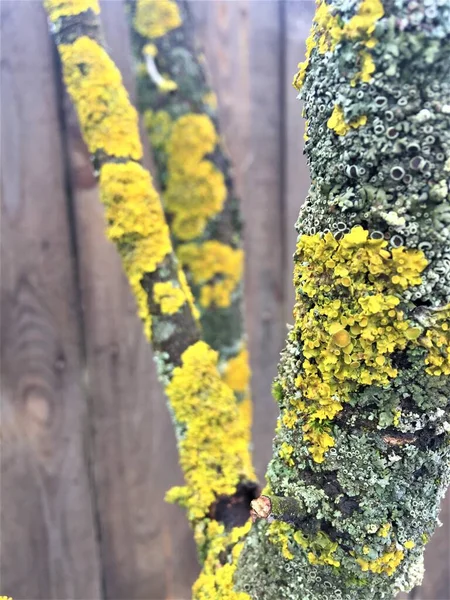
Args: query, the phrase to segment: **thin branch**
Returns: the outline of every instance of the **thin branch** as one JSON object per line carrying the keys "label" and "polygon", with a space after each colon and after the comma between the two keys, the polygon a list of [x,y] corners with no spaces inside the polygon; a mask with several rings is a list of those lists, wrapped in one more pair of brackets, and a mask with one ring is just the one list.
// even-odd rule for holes
{"label": "thin branch", "polygon": [[173,252],[169,233],[158,194],[153,186],[150,174],[141,164],[142,148],[138,131],[137,113],[130,103],[119,72],[103,46],[99,20],[99,6],[97,0],[44,0],[51,30],[60,54],[65,84],[77,111],[81,130],[99,178],[101,199],[105,207],[108,237],[115,243],[138,304],[138,309],[148,337],[152,342],[159,374],[169,400],[178,440],[181,466],[185,476],[186,486],[170,491],[170,497],[184,505],[193,524],[216,517],[215,508],[220,501],[230,508],[222,511],[221,520],[233,524],[235,506],[244,505],[244,510],[237,511],[236,521],[241,524],[248,518],[250,501],[255,493],[255,484],[248,483],[253,477],[245,427],[240,422],[233,392],[221,379],[217,366],[218,354],[200,339],[191,293]]}

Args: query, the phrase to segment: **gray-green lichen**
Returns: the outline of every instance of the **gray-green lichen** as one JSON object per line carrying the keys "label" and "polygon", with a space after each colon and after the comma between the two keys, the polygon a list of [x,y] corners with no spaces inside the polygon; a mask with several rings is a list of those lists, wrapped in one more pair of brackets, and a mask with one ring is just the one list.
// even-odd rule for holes
{"label": "gray-green lichen", "polygon": [[[281,358],[274,394],[281,410],[274,446],[274,457],[268,469],[266,494],[296,499],[306,511],[302,519],[281,518],[273,523],[259,522],[250,532],[240,559],[236,579],[237,589],[245,591],[255,600],[282,598],[363,600],[388,599],[422,581],[424,547],[438,524],[439,504],[450,481],[450,384],[448,374],[448,349],[441,349],[446,368],[431,371],[426,366],[428,348],[411,342],[390,355],[394,375],[383,385],[355,385],[329,424],[330,443],[322,462],[312,459],[304,428],[309,399],[299,388],[298,379],[306,367],[301,326],[296,322]],[[421,274],[421,283],[405,289],[399,298],[402,313],[414,329],[425,331],[432,324],[435,313],[450,302],[450,7],[448,0],[405,1],[338,1],[319,3],[314,36],[309,42],[309,58],[300,82],[306,120],[306,153],[311,172],[312,185],[296,226],[300,237],[331,232],[337,242],[358,225],[374,240],[385,239],[387,255],[399,247],[423,252],[428,264]],[[310,299],[297,279],[297,320]],[[329,300],[346,299],[346,291],[329,287]],[[308,266],[297,252],[295,269],[305,271]],[[381,326],[378,336],[386,334]]]}

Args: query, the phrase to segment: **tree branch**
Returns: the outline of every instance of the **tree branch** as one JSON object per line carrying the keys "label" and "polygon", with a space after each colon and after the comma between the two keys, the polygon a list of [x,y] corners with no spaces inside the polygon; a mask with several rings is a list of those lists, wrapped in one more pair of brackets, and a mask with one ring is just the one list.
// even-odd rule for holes
{"label": "tree branch", "polygon": [[[181,463],[186,483],[184,487],[171,490],[170,497],[186,507],[190,520],[196,524],[216,518],[215,507],[219,500],[228,499],[228,510],[222,510],[222,520],[233,524],[234,504],[242,504],[247,489],[247,517],[256,486],[250,482],[254,478],[246,437],[246,428],[240,423],[233,392],[221,379],[217,366],[217,353],[200,339],[191,294],[173,252],[168,229],[158,195],[153,186],[149,172],[140,164],[142,149],[138,131],[137,114],[131,105],[118,70],[103,47],[99,21],[99,7],[96,0],[45,0],[44,4],[61,59],[65,84],[76,108],[82,133],[99,176],[100,193],[105,209],[108,236],[116,245],[135,296],[147,335],[152,341],[159,374],[169,400],[177,436]],[[241,506],[235,518],[240,525],[243,521]]]}
{"label": "tree branch", "polygon": [[249,384],[250,370],[243,323],[243,278],[244,258],[241,235],[242,223],[238,199],[235,193],[230,162],[220,135],[216,99],[205,72],[205,60],[194,39],[194,28],[187,1],[132,0],[128,2],[134,54],[137,66],[139,111],[143,116],[157,167],[158,184],[162,190],[163,203],[176,253],[185,270],[199,310],[203,339],[219,352],[219,367],[226,382],[232,387],[241,406],[241,416],[247,423],[250,442],[251,409]]}

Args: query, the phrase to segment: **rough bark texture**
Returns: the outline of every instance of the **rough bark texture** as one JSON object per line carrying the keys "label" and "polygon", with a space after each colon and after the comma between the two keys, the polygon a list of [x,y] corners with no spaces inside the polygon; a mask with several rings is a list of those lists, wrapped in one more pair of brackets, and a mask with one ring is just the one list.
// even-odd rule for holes
{"label": "rough bark texture", "polygon": [[138,103],[154,154],[158,180],[176,254],[184,268],[198,307],[203,339],[219,352],[221,369],[225,380],[233,389],[238,400],[242,403],[241,414],[248,424],[250,441],[251,410],[249,394],[250,371],[243,324],[243,276],[244,258],[241,235],[242,226],[238,200],[235,194],[230,163],[219,129],[216,97],[209,84],[206,74],[204,55],[197,46],[193,34],[194,28],[187,1],[136,0],[128,2],[138,85]]}
{"label": "rough bark texture", "polygon": [[408,590],[421,581],[424,547],[436,527],[439,503],[449,482],[449,302],[450,42],[450,3],[364,0],[319,4],[308,45],[307,58],[295,80],[305,104],[307,152],[313,183],[297,224],[299,239],[295,258],[294,281],[296,289],[295,324],[288,337],[274,390],[281,412],[274,445],[274,457],[267,472],[268,494],[292,499],[286,512],[258,522],[247,538],[236,575],[237,587],[255,599],[300,598],[304,600],[392,598],[398,590]]}
{"label": "rough bark texture", "polygon": [[98,16],[100,11],[96,0],[44,0],[45,5],[61,59],[64,81],[77,111],[83,136],[99,174],[100,191],[106,214],[108,237],[115,242],[134,293],[147,335],[151,338],[161,381],[167,394],[178,440],[181,466],[185,476],[186,486],[171,489],[170,498],[186,507],[190,522],[205,529],[212,518],[223,533],[224,524],[241,525],[244,520],[242,507],[248,506],[255,493],[255,485],[247,482],[253,478],[245,425],[240,421],[233,391],[221,378],[217,366],[218,354],[199,338],[192,296],[174,254],[159,198],[148,172],[140,163],[142,148],[139,137],[136,112],[130,103],[119,72],[103,47]]}

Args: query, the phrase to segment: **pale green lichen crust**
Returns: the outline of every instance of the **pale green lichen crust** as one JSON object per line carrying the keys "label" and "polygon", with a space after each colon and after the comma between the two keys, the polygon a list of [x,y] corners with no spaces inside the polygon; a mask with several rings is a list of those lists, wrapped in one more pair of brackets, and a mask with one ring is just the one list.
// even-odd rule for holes
{"label": "pale green lichen crust", "polygon": [[306,57],[296,78],[307,121],[306,150],[313,183],[297,223],[299,237],[295,259],[294,282],[296,289],[295,323],[289,332],[273,391],[280,409],[273,459],[267,472],[267,495],[294,499],[301,508],[297,514],[275,515],[272,523],[261,521],[249,532],[235,578],[237,589],[245,591],[255,600],[291,599],[314,600],[374,600],[389,598],[420,583],[423,573],[423,549],[438,524],[439,504],[449,483],[450,431],[450,340],[449,329],[450,275],[450,2],[433,0],[422,3],[370,0],[319,2]]}

